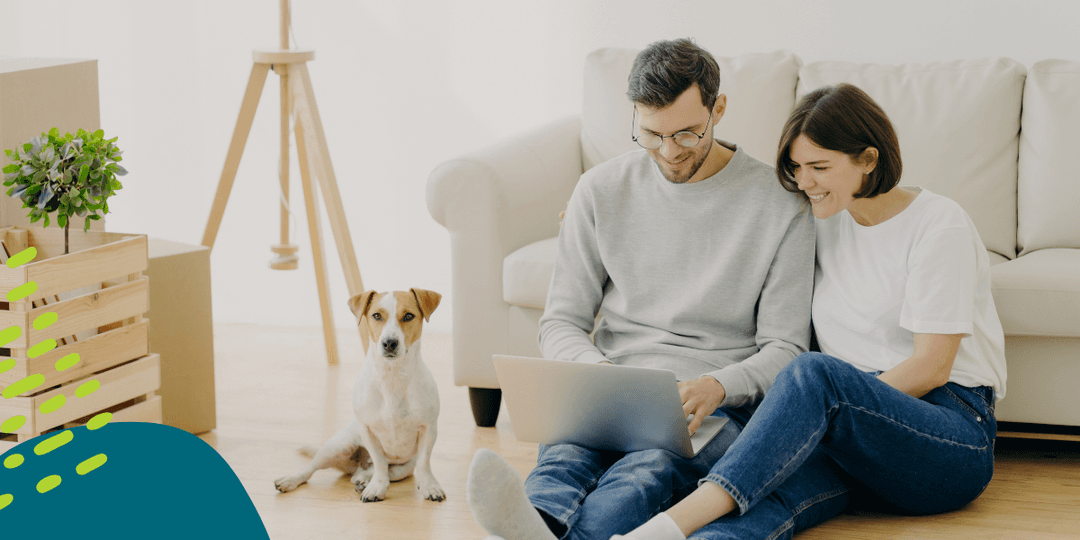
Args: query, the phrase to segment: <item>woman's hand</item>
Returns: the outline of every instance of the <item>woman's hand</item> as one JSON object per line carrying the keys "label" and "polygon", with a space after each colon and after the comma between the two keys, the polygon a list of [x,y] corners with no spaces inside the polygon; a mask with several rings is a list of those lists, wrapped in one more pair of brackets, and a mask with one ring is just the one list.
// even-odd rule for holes
{"label": "woman's hand", "polygon": [[710,416],[719,406],[726,396],[726,389],[713,376],[705,375],[694,380],[678,382],[680,395],[683,405],[684,415],[693,414],[693,418],[688,426],[691,437],[700,426],[706,416]]}

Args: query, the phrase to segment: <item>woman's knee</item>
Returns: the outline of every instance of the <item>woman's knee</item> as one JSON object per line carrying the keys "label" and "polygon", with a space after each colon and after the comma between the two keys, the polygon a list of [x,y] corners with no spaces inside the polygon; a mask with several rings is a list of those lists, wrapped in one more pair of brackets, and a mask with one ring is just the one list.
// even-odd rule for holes
{"label": "woman's knee", "polygon": [[789,384],[793,383],[802,386],[812,385],[816,386],[827,383],[838,371],[849,365],[844,361],[822,353],[814,352],[808,352],[798,356],[783,369],[776,379],[778,383],[782,380]]}

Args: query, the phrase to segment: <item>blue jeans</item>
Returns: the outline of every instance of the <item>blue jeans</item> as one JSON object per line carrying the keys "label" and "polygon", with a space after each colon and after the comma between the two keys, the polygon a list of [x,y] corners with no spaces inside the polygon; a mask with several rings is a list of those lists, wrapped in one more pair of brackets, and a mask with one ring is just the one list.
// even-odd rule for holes
{"label": "blue jeans", "polygon": [[650,450],[627,453],[594,450],[570,444],[540,446],[537,465],[525,481],[526,494],[536,508],[567,527],[566,539],[608,539],[615,534],[625,534],[671,506],[697,488],[699,482],[725,452],[750,418],[751,410],[746,408],[726,408],[715,411],[714,416],[726,416],[731,419],[711,441],[692,459],[683,458],[666,450]]}
{"label": "blue jeans", "polygon": [[856,494],[883,504],[886,510],[911,515],[939,513],[958,509],[978,497],[993,476],[995,429],[993,390],[987,387],[968,388],[950,382],[916,399],[843,361],[821,353],[805,353],[794,360],[779,375],[741,435],[703,480],[716,483],[736,500],[738,511],[715,521],[693,533],[691,539],[787,538],[844,510],[840,502]]}

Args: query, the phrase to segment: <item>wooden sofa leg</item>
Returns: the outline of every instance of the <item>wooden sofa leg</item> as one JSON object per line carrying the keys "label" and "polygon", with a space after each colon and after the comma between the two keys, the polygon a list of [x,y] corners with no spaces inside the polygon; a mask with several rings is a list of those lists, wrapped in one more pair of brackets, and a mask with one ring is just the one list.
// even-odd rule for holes
{"label": "wooden sofa leg", "polygon": [[470,387],[469,390],[470,401],[475,422],[478,427],[493,427],[496,423],[499,414],[501,403],[501,389],[476,388]]}

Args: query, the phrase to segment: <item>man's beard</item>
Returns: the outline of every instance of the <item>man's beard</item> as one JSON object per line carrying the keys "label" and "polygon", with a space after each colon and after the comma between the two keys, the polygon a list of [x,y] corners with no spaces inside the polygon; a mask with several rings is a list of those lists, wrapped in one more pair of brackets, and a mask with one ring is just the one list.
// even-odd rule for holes
{"label": "man's beard", "polygon": [[659,168],[664,177],[670,182],[677,184],[687,183],[700,169],[709,155],[713,141],[710,139],[707,147],[698,159],[691,164],[686,173],[681,174],[678,176],[673,176],[673,172],[661,166]]}

